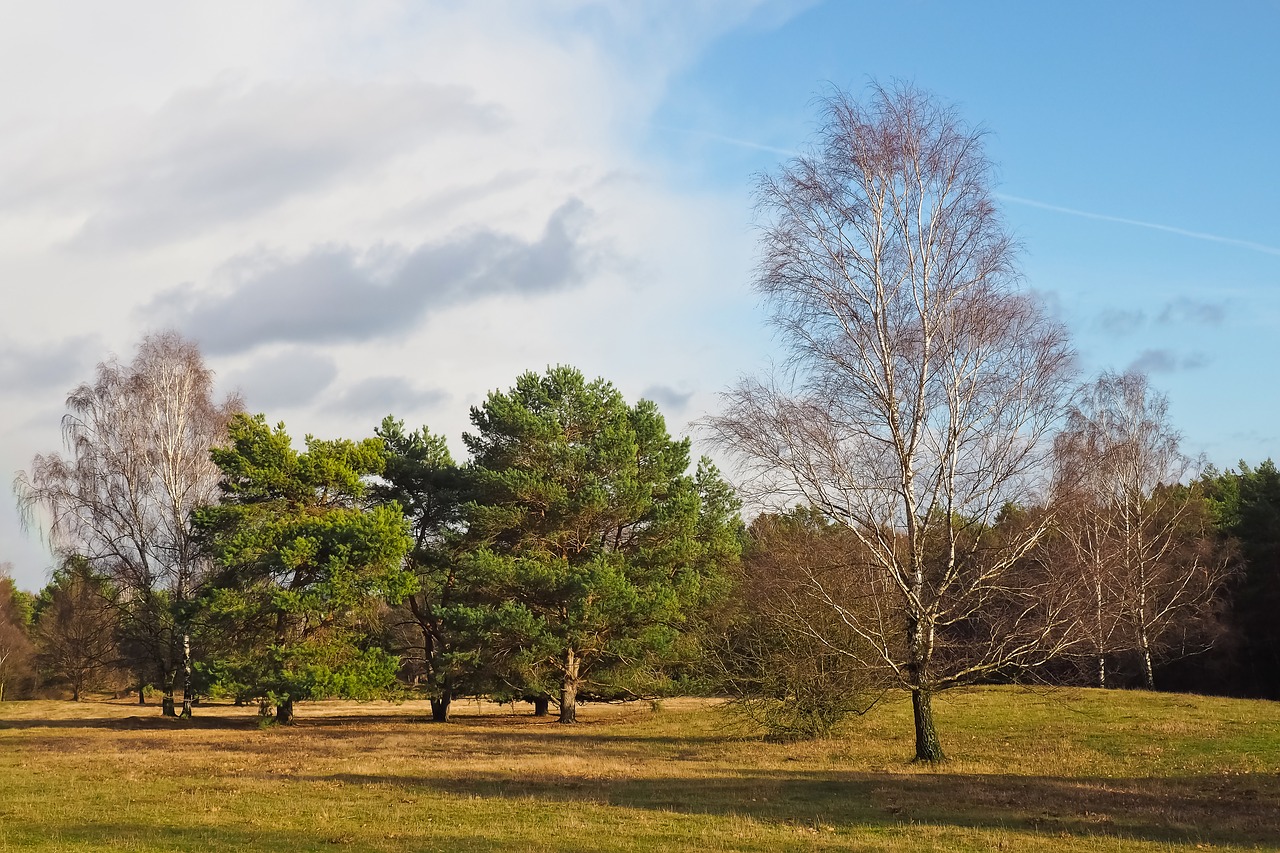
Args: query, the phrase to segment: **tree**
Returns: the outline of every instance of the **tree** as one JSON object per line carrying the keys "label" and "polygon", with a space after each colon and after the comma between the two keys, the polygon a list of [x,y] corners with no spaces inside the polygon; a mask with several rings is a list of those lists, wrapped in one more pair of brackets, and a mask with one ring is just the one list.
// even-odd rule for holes
{"label": "tree", "polygon": [[848,715],[863,713],[875,704],[886,683],[884,668],[873,665],[877,653],[843,622],[841,614],[810,594],[818,583],[848,608],[869,606],[876,600],[872,590],[858,587],[866,577],[856,569],[862,547],[847,529],[810,508],[798,507],[785,514],[763,513],[753,520],[730,607],[732,613],[718,643],[709,650],[718,688],[728,694],[734,707],[773,736],[786,739],[828,736]]}
{"label": "tree", "polygon": [[[872,620],[847,607],[815,580],[811,591],[872,647],[912,696],[918,760],[942,760],[930,699],[940,689],[1045,660],[1061,642],[1059,619],[1036,589],[1009,590],[1005,577],[1048,528],[1048,515],[995,538],[982,534],[1007,503],[1034,504],[1053,426],[1058,420],[1075,371],[1065,328],[1047,318],[1033,298],[1017,290],[1014,246],[992,199],[992,167],[982,149],[982,134],[967,127],[950,108],[911,86],[873,86],[865,104],[840,91],[825,99],[812,150],[758,181],[756,205],[763,235],[756,287],[765,296],[789,354],[788,374],[768,380],[746,379],[726,394],[724,413],[706,422],[718,445],[741,465],[745,492],[770,505],[806,504],[852,532],[866,552],[879,603]],[[939,657],[941,633],[998,603],[1009,635],[971,638]]]}
{"label": "tree", "polygon": [[234,395],[217,404],[213,398],[213,377],[195,344],[170,331],[144,337],[132,362],[126,365],[114,359],[98,364],[95,380],[71,391],[62,425],[67,457],[54,453],[34,457],[30,473],[20,472],[14,484],[26,522],[35,522],[38,509],[47,512],[49,541],[57,554],[81,556],[119,590],[123,628],[135,670],[158,675],[166,691],[165,713],[172,713],[174,685],[179,672],[183,673],[183,716],[190,716],[192,699],[189,615],[192,598],[210,568],[195,545],[189,523],[192,510],[217,500],[217,470],[209,456],[210,448],[225,441],[227,420],[241,405]]}
{"label": "tree", "polygon": [[462,691],[470,690],[478,669],[478,648],[484,639],[468,628],[475,625],[474,610],[460,593],[454,549],[460,534],[463,480],[443,437],[431,434],[425,427],[408,433],[402,421],[387,416],[377,431],[384,447],[386,462],[381,481],[370,492],[377,500],[400,507],[408,520],[414,543],[408,555],[408,568],[417,576],[417,590],[406,597],[402,605],[391,610],[392,646],[397,650],[415,685],[428,691],[434,721],[447,722],[452,701]]}
{"label": "tree", "polygon": [[1231,579],[1230,621],[1238,636],[1238,658],[1240,685],[1244,695],[1280,700],[1280,621],[1275,617],[1280,610],[1280,469],[1269,459],[1256,466],[1240,462],[1238,471],[1207,471],[1199,484],[1206,492],[1220,535],[1239,550],[1241,571]]}
{"label": "tree", "polygon": [[1227,575],[1226,552],[1216,544],[1209,509],[1199,488],[1179,485],[1194,470],[1195,462],[1180,451],[1180,436],[1169,423],[1167,397],[1151,390],[1144,373],[1103,373],[1081,396],[1056,444],[1060,466],[1073,486],[1072,508],[1064,528],[1078,558],[1074,563],[1090,593],[1090,618],[1083,621],[1097,660],[1099,686],[1105,686],[1107,652],[1133,651],[1138,657],[1145,686],[1154,689],[1154,661],[1202,650],[1212,639],[1212,607]]}
{"label": "tree", "polygon": [[[1108,688],[1108,657],[1119,651],[1121,628],[1120,596],[1115,569],[1115,555],[1111,552],[1117,542],[1110,536],[1110,520],[1101,505],[1085,494],[1059,494],[1059,502],[1064,505],[1056,535],[1043,545],[1050,559],[1081,583],[1077,598],[1079,609],[1078,631],[1083,641],[1083,647],[1092,658],[1092,683],[1099,688]],[[1075,475],[1085,475],[1088,471],[1078,470]],[[1090,477],[1080,476],[1086,483]]]}
{"label": "tree", "polygon": [[645,399],[629,407],[615,388],[603,379],[587,382],[578,370],[562,366],[520,376],[509,393],[494,392],[470,414],[476,431],[463,437],[473,457],[469,472],[475,491],[466,513],[470,548],[463,565],[469,587],[488,606],[492,664],[523,695],[559,691],[559,722],[575,723],[578,698],[584,689],[601,696],[636,695],[660,678],[661,664],[677,649],[681,628],[719,589],[725,561],[734,558],[736,513],[723,504],[728,493],[713,466],[704,462],[697,478],[689,476],[689,441],[672,441],[656,405]]}
{"label": "tree", "polygon": [[31,619],[31,604],[28,594],[17,588],[12,579],[10,564],[0,562],[0,701],[4,700],[7,688],[28,675],[34,652],[29,635]]}
{"label": "tree", "polygon": [[37,599],[35,606],[35,635],[39,665],[49,680],[71,687],[73,700],[79,701],[86,690],[97,687],[119,662],[119,652],[116,642],[119,625],[115,591],[106,577],[95,570],[89,560],[75,555],[66,559]]}
{"label": "tree", "polygon": [[414,589],[414,575],[403,567],[404,556],[412,543],[400,507],[369,505],[366,479],[383,472],[384,458],[381,441],[320,440],[307,436],[305,453],[294,450],[282,423],[272,430],[261,416],[236,415],[229,426],[230,446],[214,449],[213,458],[223,474],[221,503],[196,510],[195,519],[204,547],[218,567],[203,596],[204,616],[228,637],[210,663],[213,678],[242,698],[261,698],[275,704],[277,722],[292,723],[294,701],[335,696],[367,699],[388,689],[395,680],[397,660],[369,641],[369,626],[381,601],[397,602]]}

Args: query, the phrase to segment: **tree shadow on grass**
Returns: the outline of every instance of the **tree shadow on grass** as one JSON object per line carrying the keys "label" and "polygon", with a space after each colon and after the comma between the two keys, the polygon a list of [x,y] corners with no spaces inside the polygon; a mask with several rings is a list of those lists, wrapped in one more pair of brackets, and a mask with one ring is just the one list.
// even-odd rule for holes
{"label": "tree shadow on grass", "polygon": [[447,725],[394,712],[301,717],[288,726],[275,726],[248,707],[241,716],[196,715],[188,719],[164,716],[158,711],[128,716],[88,716],[65,719],[0,719],[0,729],[28,729],[132,731],[166,731],[177,734],[187,731],[252,731],[264,728],[284,735],[293,734],[338,740],[364,738],[382,727],[392,727],[404,733],[420,733],[425,740],[440,740],[467,735],[490,739],[493,748],[514,749],[524,755],[588,754],[618,758],[653,757],[666,751],[668,758],[701,758],[701,752],[738,739],[728,734],[635,735],[621,734],[616,730],[601,731],[589,725],[563,726],[542,717],[467,717]]}
{"label": "tree shadow on grass", "polygon": [[[504,733],[536,734],[538,738],[559,742],[571,740],[576,732],[585,732],[599,727],[624,725],[633,721],[625,719],[584,721],[570,727],[560,726],[554,717],[536,717],[531,714],[457,714],[451,723],[439,723],[432,720],[428,712],[407,712],[393,707],[385,712],[327,713],[309,715],[301,709],[289,729],[334,729],[388,725],[425,726],[424,730],[451,731],[471,728]],[[234,706],[204,703],[191,718],[165,717],[158,707],[132,706],[142,713],[125,716],[92,714],[95,702],[74,706],[87,715],[63,718],[0,718],[0,729],[61,728],[152,728],[161,729],[182,727],[222,729],[251,728],[261,725],[264,719],[255,706],[243,705],[230,715],[201,713],[201,708],[230,708]],[[694,737],[646,738],[654,742],[700,739]],[[120,705],[108,705],[116,710]],[[616,738],[612,734],[601,737]]]}
{"label": "tree shadow on grass", "polygon": [[[157,706],[154,710],[141,706],[131,706],[140,709],[140,713],[128,715],[94,713],[94,703],[75,706],[84,716],[61,718],[22,717],[18,718],[0,718],[0,730],[47,728],[59,729],[180,730],[184,728],[203,729],[249,729],[261,727],[270,717],[263,718],[255,706],[244,705],[231,714],[207,714],[197,708],[191,718],[165,717]],[[288,730],[325,729],[342,729],[358,726],[368,728],[380,725],[415,725],[431,722],[430,717],[390,711],[383,713],[327,714],[297,717]],[[206,704],[202,707],[233,707]],[[108,707],[118,710],[123,706],[112,705]]]}
{"label": "tree shadow on grass", "polygon": [[191,718],[165,717],[157,711],[153,714],[103,717],[85,717],[69,719],[0,719],[0,729],[100,729],[124,731],[146,730],[151,731],[177,731],[186,729],[203,730],[245,730],[257,728],[259,719],[256,715],[241,717],[204,716],[196,715]]}
{"label": "tree shadow on grass", "polygon": [[1018,830],[1053,836],[1112,837],[1168,843],[1263,845],[1280,843],[1280,775],[1257,774],[1115,779],[963,774],[822,773],[781,771],[683,777],[607,778],[543,774],[453,772],[450,779],[415,776],[337,774],[313,779],[355,785],[379,785],[486,798],[590,803],[696,814],[728,814],[778,823],[881,826],[909,823],[982,829]]}
{"label": "tree shadow on grass", "polygon": [[[339,829],[330,832],[222,826],[180,827],[106,820],[75,825],[51,827],[45,824],[10,820],[0,829],[0,841],[19,849],[33,847],[44,849],[134,849],[152,851],[178,851],[209,850],[317,852],[341,849],[404,851],[405,843],[383,833],[366,833],[361,836]],[[510,845],[502,840],[477,836],[465,830],[442,826],[433,829],[425,838],[414,838],[418,850],[447,851],[472,851],[476,853],[495,853],[510,850]]]}
{"label": "tree shadow on grass", "polygon": [[[1164,778],[1081,778],[1001,774],[850,772],[795,770],[724,770],[722,753],[739,737],[727,731],[696,735],[654,735],[598,726],[563,727],[527,716],[461,718],[456,725],[411,725],[403,713],[310,716],[287,730],[299,736],[338,741],[363,738],[377,725],[394,725],[398,734],[420,732],[444,754],[461,747],[480,755],[539,757],[544,769],[483,771],[443,763],[441,776],[356,774],[293,776],[293,780],[381,786],[495,800],[589,803],[690,814],[738,815],[769,822],[810,825],[891,827],[908,823],[963,828],[1024,831],[1042,835],[1050,846],[1052,836],[1109,837],[1175,843],[1280,845],[1280,774],[1207,775]],[[120,731],[253,730],[260,722],[251,709],[241,716],[210,715],[180,721],[154,713],[143,716],[107,716],[62,720],[0,720],[0,728],[106,729]],[[655,775],[574,775],[581,761],[557,771],[556,756],[599,760],[599,767],[660,767]],[[245,750],[264,748],[257,738]],[[59,745],[69,736],[49,734]]]}

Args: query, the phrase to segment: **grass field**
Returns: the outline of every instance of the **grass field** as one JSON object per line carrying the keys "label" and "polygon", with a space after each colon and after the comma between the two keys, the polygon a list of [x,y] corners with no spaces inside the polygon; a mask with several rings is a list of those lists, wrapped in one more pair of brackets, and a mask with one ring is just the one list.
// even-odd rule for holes
{"label": "grass field", "polygon": [[1134,692],[985,688],[947,693],[934,700],[948,762],[936,768],[913,765],[909,702],[886,703],[830,740],[788,744],[762,742],[704,700],[667,700],[658,711],[645,704],[582,707],[576,728],[529,716],[527,708],[461,703],[451,724],[431,724],[425,704],[300,704],[296,727],[260,729],[254,709],[205,705],[192,722],[161,719],[157,710],[120,702],[11,702],[0,704],[0,850],[248,851],[589,850],[1061,850],[1280,849],[1280,704]]}

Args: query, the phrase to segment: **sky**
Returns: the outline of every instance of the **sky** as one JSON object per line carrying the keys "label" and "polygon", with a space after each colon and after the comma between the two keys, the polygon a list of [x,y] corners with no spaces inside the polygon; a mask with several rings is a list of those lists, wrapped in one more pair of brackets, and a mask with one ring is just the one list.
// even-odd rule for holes
{"label": "sky", "polygon": [[[386,413],[446,435],[458,455],[470,408],[526,371],[566,363],[660,404],[674,433],[690,434],[735,379],[764,370],[780,353],[751,284],[756,245],[751,196],[754,182],[805,146],[816,125],[815,99],[840,88],[861,96],[871,80],[927,88],[985,131],[1004,214],[1020,243],[1023,280],[1072,331],[1084,374],[1138,367],[1166,394],[1185,449],[1223,468],[1280,455],[1280,405],[1269,374],[1280,337],[1280,170],[1275,157],[1280,130],[1280,2],[800,2],[796,0],[479,0],[81,3],[0,1],[0,469],[11,475],[60,445],[65,395],[113,354],[127,361],[145,333],[172,328],[198,341],[220,384],[298,435],[366,437]],[[43,584],[53,563],[36,530],[23,533],[12,498],[0,502],[0,558],[28,590]]]}

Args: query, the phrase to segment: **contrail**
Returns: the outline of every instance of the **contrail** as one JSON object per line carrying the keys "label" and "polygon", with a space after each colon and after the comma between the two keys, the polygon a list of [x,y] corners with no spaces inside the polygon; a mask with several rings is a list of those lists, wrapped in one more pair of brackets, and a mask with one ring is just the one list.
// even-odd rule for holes
{"label": "contrail", "polygon": [[1272,255],[1280,256],[1280,248],[1254,242],[1194,231],[1156,223],[1074,209],[998,192],[997,197],[1008,202],[1090,219],[1113,222],[1151,229],[1207,241],[1236,246]]}
{"label": "contrail", "polygon": [[[1280,257],[1280,248],[1254,242],[1180,228],[1163,224],[1092,212],[1056,205],[1005,193],[996,193],[997,197],[1004,201],[1084,218],[1118,223],[1155,230],[1201,240],[1239,247]],[[656,129],[697,136],[731,145],[793,157],[802,156],[802,152],[768,145],[703,130],[651,124]]]}
{"label": "contrail", "polygon": [[701,137],[735,146],[779,154],[790,157],[800,156],[801,152],[794,150],[777,147],[707,131],[696,129],[678,127],[653,123],[648,124],[655,129]]}

